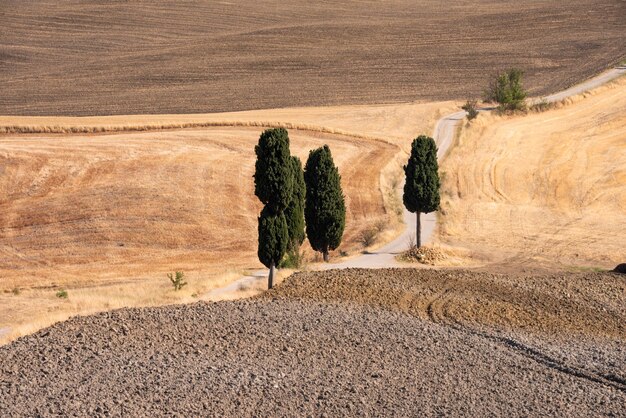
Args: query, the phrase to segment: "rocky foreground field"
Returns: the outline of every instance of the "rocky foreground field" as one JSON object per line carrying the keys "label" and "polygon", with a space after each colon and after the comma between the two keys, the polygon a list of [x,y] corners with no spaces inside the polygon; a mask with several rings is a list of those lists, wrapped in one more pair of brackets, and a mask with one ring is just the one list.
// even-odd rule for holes
{"label": "rocky foreground field", "polygon": [[0,348],[0,410],[9,416],[38,415],[135,415],[148,416],[177,415],[247,416],[292,415],[304,416],[437,415],[474,416],[497,415],[623,416],[626,402],[626,278],[622,274],[602,273],[515,277],[470,272],[398,269],[394,270],[353,270],[295,274],[274,290],[252,300],[122,310],[71,319]]}

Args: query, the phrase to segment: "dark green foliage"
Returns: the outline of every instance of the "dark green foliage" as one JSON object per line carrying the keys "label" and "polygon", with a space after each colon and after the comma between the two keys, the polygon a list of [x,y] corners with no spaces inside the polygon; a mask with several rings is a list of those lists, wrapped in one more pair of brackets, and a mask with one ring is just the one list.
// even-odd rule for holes
{"label": "dark green foliage", "polygon": [[288,227],[290,244],[288,249],[297,251],[300,246],[303,242],[305,238],[304,208],[305,204],[306,188],[301,161],[298,157],[291,156],[291,165],[293,186],[291,199],[285,211],[285,215]]}
{"label": "dark green foliage", "polygon": [[171,282],[173,286],[176,291],[183,289],[181,288],[187,285],[187,284],[188,283],[184,281],[184,273],[179,271],[176,271],[174,275],[172,273],[168,273],[167,276]]}
{"label": "dark green foliage", "polygon": [[273,265],[278,266],[284,255],[289,241],[287,223],[283,213],[275,214],[266,206],[262,211],[258,220],[258,255],[259,259],[265,266],[269,268]]}
{"label": "dark green foliage", "polygon": [[468,100],[465,105],[461,106],[463,107],[461,108],[467,112],[467,117],[470,121],[474,119],[478,116],[477,104],[477,100]]}
{"label": "dark green foliage", "polygon": [[261,134],[258,145],[254,147],[257,158],[254,177],[255,181],[255,194],[272,212],[276,214],[284,210],[291,200],[292,188],[292,165],[290,157],[289,144],[289,139],[287,131],[281,127],[274,129],[268,129]]}
{"label": "dark green foliage", "polygon": [[306,202],[305,209],[306,233],[313,249],[321,252],[327,257],[328,250],[334,250],[340,245],[345,226],[345,204],[340,182],[341,179],[337,168],[334,164],[329,147],[326,145],[310,152],[305,169],[304,177],[306,185]]}
{"label": "dark green foliage", "polygon": [[68,297],[68,292],[66,290],[62,289],[56,292],[56,297],[63,299],[67,299]]}
{"label": "dark green foliage", "polygon": [[413,140],[411,154],[407,164],[404,168],[406,179],[404,187],[403,201],[406,208],[411,212],[428,213],[439,209],[440,199],[439,192],[440,182],[438,173],[437,150],[435,142],[432,138],[422,135]]}
{"label": "dark green foliage", "polygon": [[522,79],[523,73],[521,70],[513,68],[498,75],[489,87],[486,93],[486,101],[498,102],[500,111],[508,111],[521,110],[525,109],[525,99],[527,94],[522,85]]}

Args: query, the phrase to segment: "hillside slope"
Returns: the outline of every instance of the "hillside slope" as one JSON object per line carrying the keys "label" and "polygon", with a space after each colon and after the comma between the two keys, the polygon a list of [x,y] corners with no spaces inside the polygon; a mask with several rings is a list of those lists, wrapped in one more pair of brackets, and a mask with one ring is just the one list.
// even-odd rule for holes
{"label": "hillside slope", "polygon": [[263,0],[213,1],[150,1],[146,0],[103,2],[98,0],[53,2],[6,0],[0,5],[2,20],[0,27],[0,115],[88,115],[161,113],[200,113],[281,107],[401,102],[423,99],[436,100],[459,99],[480,95],[492,72],[514,65],[526,69],[528,85],[534,95],[556,91],[593,75],[622,59],[626,46],[623,23],[626,18],[626,4],[619,0],[526,1],[504,0],[449,2],[442,4],[439,0],[345,1],[333,0],[324,2]]}
{"label": "hillside slope", "polygon": [[625,260],[626,252],[622,231],[626,230],[626,79],[622,77],[610,85],[602,87],[583,97],[569,99],[570,104],[555,110],[519,117],[481,116],[461,133],[458,143],[442,166],[444,173],[442,215],[440,219],[440,241],[465,247],[490,260],[532,260],[536,266],[542,263],[580,266],[596,266],[611,268]]}

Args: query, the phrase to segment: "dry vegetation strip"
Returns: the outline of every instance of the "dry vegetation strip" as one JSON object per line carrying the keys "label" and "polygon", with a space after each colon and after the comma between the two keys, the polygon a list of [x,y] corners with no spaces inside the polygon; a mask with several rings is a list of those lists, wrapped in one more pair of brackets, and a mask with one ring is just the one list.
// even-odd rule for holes
{"label": "dry vegetation strip", "polygon": [[443,214],[440,218],[440,238],[443,242],[468,248],[492,260],[513,259],[541,263],[612,268],[626,257],[622,230],[626,230],[626,78],[621,78],[611,85],[602,87],[590,94],[570,100],[571,104],[543,113],[519,117],[480,117],[462,132],[457,145],[444,163]]}
{"label": "dry vegetation strip", "polygon": [[623,28],[626,6],[621,0],[524,1],[503,0],[453,2],[400,0],[382,2],[333,0],[324,2],[263,0],[226,2],[206,1],[164,1],[102,2],[97,0],[52,2],[6,0],[2,2],[2,24],[0,28],[0,114],[43,115],[90,115],[158,113],[199,113],[280,107],[392,102],[406,102],[418,99],[462,99],[480,94],[492,70],[515,66],[526,69],[531,94],[554,92],[586,78],[623,59],[626,41]]}

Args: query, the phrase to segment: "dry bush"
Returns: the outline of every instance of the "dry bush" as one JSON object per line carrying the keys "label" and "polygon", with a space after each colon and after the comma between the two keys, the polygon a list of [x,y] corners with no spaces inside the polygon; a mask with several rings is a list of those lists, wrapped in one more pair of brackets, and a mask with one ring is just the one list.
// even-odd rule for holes
{"label": "dry bush", "polygon": [[438,248],[422,246],[422,247],[411,246],[409,249],[398,256],[399,260],[407,262],[418,262],[423,264],[434,265],[441,261],[445,261],[447,258],[446,254],[440,249]]}
{"label": "dry bush", "polygon": [[380,232],[374,227],[369,227],[361,231],[359,235],[359,241],[364,248],[366,248],[374,244]]}

